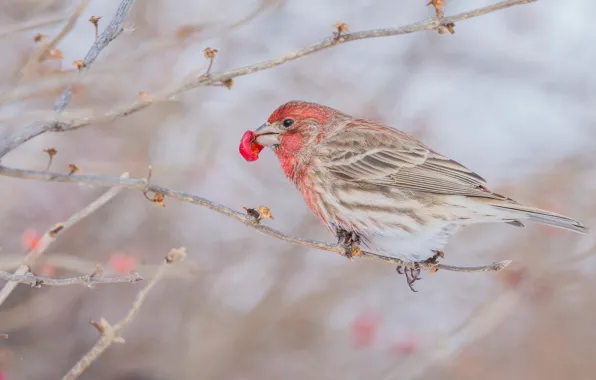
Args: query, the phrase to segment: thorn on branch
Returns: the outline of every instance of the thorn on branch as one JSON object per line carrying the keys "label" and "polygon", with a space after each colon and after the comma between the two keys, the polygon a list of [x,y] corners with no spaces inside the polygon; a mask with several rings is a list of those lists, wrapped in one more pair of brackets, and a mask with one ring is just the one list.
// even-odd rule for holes
{"label": "thorn on branch", "polygon": [[165,258],[166,263],[170,264],[171,263],[184,260],[186,256],[186,249],[185,247],[181,247],[179,248],[174,248],[169,251]]}
{"label": "thorn on branch", "polygon": [[204,49],[204,57],[209,60],[209,65],[203,77],[208,77],[210,74],[214,61],[215,58],[218,52],[219,51],[208,47]]}
{"label": "thorn on branch", "polygon": [[48,163],[45,169],[45,171],[48,171],[50,169],[53,159],[53,157],[57,154],[57,150],[56,149],[52,147],[53,148],[48,148],[43,150],[44,152],[48,154],[49,158]]}
{"label": "thorn on branch", "polygon": [[96,39],[99,35],[99,29],[98,24],[99,20],[103,17],[99,16],[100,17],[91,16],[88,21],[94,25],[95,33],[95,35]]}
{"label": "thorn on branch", "polygon": [[92,273],[88,276],[89,280],[91,280],[95,278],[96,277],[100,277],[103,275],[104,271],[104,270],[100,263],[96,263],[95,267]]}
{"label": "thorn on branch", "polygon": [[349,28],[347,24],[342,22],[338,22],[332,26],[336,30],[333,34],[335,41],[339,42],[344,40],[341,37],[341,35],[349,32]]}
{"label": "thorn on branch", "polygon": [[243,208],[247,213],[247,215],[252,216],[250,217],[254,218],[255,222],[259,223],[264,219],[270,219],[274,220],[274,216],[272,214],[270,210],[267,206],[260,206],[256,209],[243,206]]}
{"label": "thorn on branch", "polygon": [[125,341],[122,337],[118,336],[114,336],[114,330],[112,326],[102,317],[99,322],[90,319],[90,324],[96,328],[102,337],[108,338],[115,343],[125,343]]}
{"label": "thorn on branch", "polygon": [[69,176],[76,173],[80,172],[80,169],[74,164],[70,164],[68,165],[69,171],[68,176],[69,174]]}

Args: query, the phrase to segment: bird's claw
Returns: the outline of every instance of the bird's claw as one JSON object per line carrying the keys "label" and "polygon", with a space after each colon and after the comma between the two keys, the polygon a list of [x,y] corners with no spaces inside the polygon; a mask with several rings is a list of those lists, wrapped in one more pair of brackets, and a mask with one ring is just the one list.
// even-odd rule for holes
{"label": "bird's claw", "polygon": [[338,229],[337,231],[338,243],[344,247],[344,256],[351,260],[352,260],[354,256],[360,256],[362,252],[357,245],[361,242],[359,235],[352,231],[348,231],[343,229]]}
{"label": "bird's claw", "polygon": [[400,274],[405,274],[407,283],[409,287],[413,292],[417,292],[413,285],[417,281],[422,279],[419,277],[421,270],[419,263],[414,263],[414,267],[409,267],[400,265],[396,267],[396,271]]}

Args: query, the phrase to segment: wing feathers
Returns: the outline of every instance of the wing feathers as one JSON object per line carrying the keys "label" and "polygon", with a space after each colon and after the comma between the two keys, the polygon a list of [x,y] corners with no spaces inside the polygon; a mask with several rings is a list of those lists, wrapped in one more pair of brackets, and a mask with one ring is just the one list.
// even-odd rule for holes
{"label": "wing feathers", "polygon": [[431,150],[419,142],[394,129],[361,120],[351,123],[343,130],[327,138],[319,150],[319,156],[327,158],[321,160],[329,173],[344,180],[438,194],[461,195],[503,199],[500,195],[494,194],[486,189],[486,181],[480,176],[462,165]]}

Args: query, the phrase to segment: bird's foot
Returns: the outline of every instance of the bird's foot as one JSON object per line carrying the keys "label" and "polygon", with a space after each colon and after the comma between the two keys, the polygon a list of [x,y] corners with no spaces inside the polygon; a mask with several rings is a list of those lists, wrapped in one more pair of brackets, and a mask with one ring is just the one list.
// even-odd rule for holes
{"label": "bird's foot", "polygon": [[342,229],[337,230],[338,243],[344,247],[344,256],[351,260],[355,256],[360,256],[362,251],[360,249],[357,245],[361,242],[359,235],[353,231],[349,231]]}
{"label": "bird's foot", "polygon": [[402,266],[397,266],[396,271],[400,274],[405,274],[407,283],[409,287],[413,292],[417,292],[413,286],[415,282],[421,279],[419,276],[421,272],[421,269],[419,263],[415,262],[414,267]]}
{"label": "bird's foot", "polygon": [[430,270],[430,274],[434,274],[435,273],[439,270],[435,265],[439,264],[439,260],[440,258],[444,258],[444,252],[438,250],[434,250],[434,255],[430,258],[424,261],[425,264],[427,264],[431,265]]}

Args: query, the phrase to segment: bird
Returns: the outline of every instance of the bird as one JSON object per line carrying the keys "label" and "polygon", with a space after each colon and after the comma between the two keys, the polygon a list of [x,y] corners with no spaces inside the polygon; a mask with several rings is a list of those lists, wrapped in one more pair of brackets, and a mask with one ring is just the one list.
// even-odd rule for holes
{"label": "bird", "polygon": [[577,220],[545,210],[522,204],[510,198],[490,190],[485,179],[460,163],[441,154],[404,132],[378,122],[356,117],[327,106],[310,102],[294,100],[281,105],[271,113],[268,120],[250,134],[253,161],[264,147],[270,148],[277,157],[285,175],[295,186],[312,212],[346,249],[346,256],[350,257],[354,246],[364,246],[368,251],[382,256],[415,263],[412,267],[397,267],[398,272],[405,275],[408,286],[414,291],[413,283],[420,279],[420,263],[434,263],[444,256],[443,250],[450,237],[463,227],[481,223],[503,223],[522,228],[527,220],[580,233],[588,233],[588,228]]}

